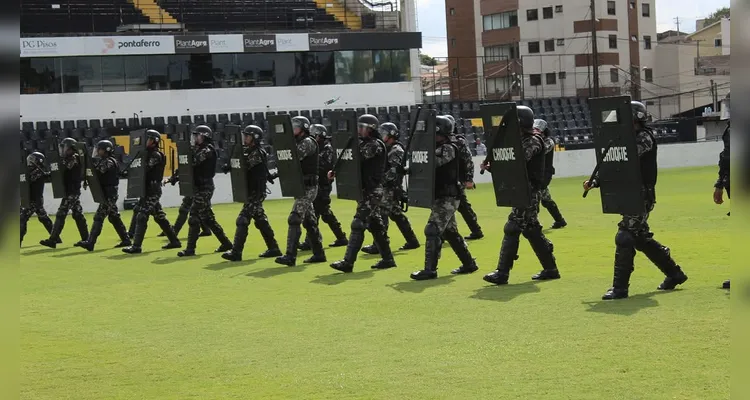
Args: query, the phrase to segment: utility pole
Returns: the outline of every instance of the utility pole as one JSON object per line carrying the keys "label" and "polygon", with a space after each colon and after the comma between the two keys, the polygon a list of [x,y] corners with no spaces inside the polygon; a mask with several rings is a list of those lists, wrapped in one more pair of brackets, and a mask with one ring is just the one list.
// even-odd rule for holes
{"label": "utility pole", "polygon": [[676,23],[676,29],[679,36],[680,28],[680,21],[679,17],[675,17],[674,20]]}
{"label": "utility pole", "polygon": [[599,97],[599,63],[598,56],[599,56],[597,43],[596,14],[596,0],[591,0],[590,4],[591,26],[592,62],[589,64],[592,64],[592,68],[594,73],[593,78],[593,96],[589,93],[590,97]]}

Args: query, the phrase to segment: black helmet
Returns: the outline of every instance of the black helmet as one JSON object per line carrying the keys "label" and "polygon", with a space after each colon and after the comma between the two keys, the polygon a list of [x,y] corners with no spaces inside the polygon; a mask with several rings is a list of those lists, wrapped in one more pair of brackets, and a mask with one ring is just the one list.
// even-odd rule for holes
{"label": "black helmet", "polygon": [[96,148],[99,149],[106,151],[106,152],[111,154],[113,152],[114,148],[114,147],[111,141],[107,140],[101,140],[96,144]]}
{"label": "black helmet", "polygon": [[153,129],[150,129],[146,131],[146,135],[147,139],[153,139],[155,144],[159,144],[161,140],[161,134],[157,131]]}
{"label": "black helmet", "polygon": [[649,118],[649,115],[644,104],[638,101],[631,101],[631,108],[633,116],[634,121],[639,122],[647,122]]}
{"label": "black helmet", "polygon": [[548,125],[546,121],[542,119],[535,119],[534,121],[533,128],[538,130],[546,136],[548,136],[550,132]]}
{"label": "black helmet", "polygon": [[242,133],[243,137],[245,137],[249,136],[253,138],[255,145],[260,144],[260,142],[263,136],[263,130],[259,127],[255,125],[249,125],[244,128]]}
{"label": "black helmet", "polygon": [[400,132],[398,128],[395,124],[390,122],[382,123],[379,128],[379,132],[384,139],[387,136],[394,137],[397,141],[400,137]]}
{"label": "black helmet", "polygon": [[358,128],[370,128],[373,132],[378,130],[380,123],[377,117],[371,114],[363,114],[358,118],[357,122]]}
{"label": "black helmet", "polygon": [[311,135],[317,139],[329,139],[330,137],[328,134],[327,129],[324,125],[320,124],[315,124],[311,125],[310,130]]}
{"label": "black helmet", "polygon": [[437,116],[435,120],[436,122],[436,135],[451,136],[454,134],[454,125],[450,118],[446,116]]}
{"label": "black helmet", "polygon": [[35,151],[28,155],[26,159],[27,161],[27,166],[31,167],[32,166],[39,166],[43,164],[45,160],[45,156],[41,153]]}
{"label": "black helmet", "polygon": [[517,106],[517,113],[521,129],[528,131],[533,129],[534,123],[534,114],[531,108],[524,106]]}
{"label": "black helmet", "polygon": [[75,139],[71,138],[64,138],[59,144],[59,150],[60,156],[65,156],[66,151],[69,149],[75,149],[75,147],[77,143]]}
{"label": "black helmet", "polygon": [[453,129],[454,134],[457,134],[458,132],[458,126],[457,126],[455,118],[450,114],[445,114],[444,116],[450,120],[453,125],[454,128]]}
{"label": "black helmet", "polygon": [[309,133],[309,130],[311,125],[309,119],[303,116],[296,116],[291,119],[292,127],[295,128],[300,128],[305,131]]}
{"label": "black helmet", "polygon": [[195,127],[194,127],[191,132],[194,135],[198,135],[202,136],[206,139],[212,139],[213,132],[211,128],[205,125],[199,125]]}

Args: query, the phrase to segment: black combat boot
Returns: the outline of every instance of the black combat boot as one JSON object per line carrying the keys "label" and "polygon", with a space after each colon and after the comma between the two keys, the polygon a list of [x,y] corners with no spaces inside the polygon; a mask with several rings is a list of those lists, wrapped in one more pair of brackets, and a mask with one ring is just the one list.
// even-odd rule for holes
{"label": "black combat boot", "polygon": [[323,247],[322,240],[320,233],[315,226],[308,228],[307,235],[313,255],[309,258],[303,261],[305,264],[316,263],[322,263],[327,261],[326,255]]}
{"label": "black combat boot", "polygon": [[57,241],[62,230],[65,224],[66,214],[57,215],[49,238],[41,241],[39,243],[44,246],[51,248],[56,249]]}
{"label": "black combat boot", "polygon": [[183,212],[181,208],[180,210],[174,224],[173,225],[173,229],[175,234],[178,235],[184,225],[187,221],[189,213],[189,211],[187,211]]}
{"label": "black combat boot", "polygon": [[115,248],[121,248],[131,246],[131,241],[127,234],[127,229],[124,224],[119,214],[115,216],[109,216],[108,219],[113,226],[121,241]]}
{"label": "black combat boot", "polygon": [[297,247],[299,243],[298,243],[301,236],[301,226],[296,224],[290,224],[288,230],[286,252],[285,254],[281,256],[276,258],[275,261],[278,264],[289,266],[296,266]]}
{"label": "black combat boot", "polygon": [[92,227],[87,240],[76,243],[75,246],[84,248],[89,251],[93,251],[96,243],[97,239],[101,232],[103,227],[103,222],[95,219],[92,225]]}
{"label": "black combat boot", "polygon": [[177,257],[184,257],[195,256],[195,250],[197,243],[198,238],[201,228],[200,222],[195,224],[188,224],[188,235],[186,247],[185,249],[177,253]]}
{"label": "black combat boot", "polygon": [[163,234],[167,237],[169,241],[166,245],[162,246],[162,249],[176,249],[182,247],[181,243],[169,222],[166,218],[161,219],[156,219],[156,222],[160,228]]}
{"label": "black combat boot", "polygon": [[629,280],[633,270],[633,262],[635,254],[635,248],[624,246],[616,246],[613,282],[612,287],[602,296],[602,300],[624,299],[628,297]]}
{"label": "black combat boot", "polygon": [[334,215],[331,213],[330,217],[323,218],[323,221],[328,224],[329,227],[334,235],[336,239],[329,247],[338,247],[345,246],[349,243],[345,233],[343,231],[341,225]]}
{"label": "black combat boot", "polygon": [[129,254],[138,254],[142,253],[142,245],[148,225],[148,215],[144,218],[140,217],[140,214],[132,219],[136,220],[136,224],[133,239],[133,243],[131,246],[123,248],[122,251]]}
{"label": "black combat boot", "polygon": [[220,245],[215,251],[215,253],[221,253],[232,250],[233,246],[232,242],[228,238],[225,233],[223,229],[213,217],[210,221],[206,221],[205,224],[219,241]]}
{"label": "black combat boot", "polygon": [[361,252],[372,255],[379,254],[378,248],[377,247],[374,242],[371,245],[363,246],[361,250]]}
{"label": "black combat boot", "polygon": [[555,221],[551,227],[553,229],[559,229],[567,226],[567,223],[560,212],[556,202],[552,201],[542,201],[541,203],[548,211]]}
{"label": "black combat boot", "polygon": [[395,259],[392,252],[390,248],[389,242],[384,232],[377,232],[372,234],[374,239],[376,247],[379,251],[381,258],[375,265],[371,266],[372,269],[378,269],[378,270],[391,268],[396,267]]}
{"label": "black combat boot", "polygon": [[221,257],[226,260],[233,261],[241,261],[245,243],[247,238],[248,232],[248,225],[237,225],[235,233],[233,246],[232,250],[223,253]]}
{"label": "black combat boot", "polygon": [[464,238],[464,239],[469,241],[474,240],[478,240],[483,238],[484,236],[483,232],[480,229],[479,231],[473,232],[469,235],[465,237]]}
{"label": "black combat boot", "polygon": [[89,233],[86,218],[82,215],[81,215],[77,217],[75,216],[73,217],[77,227],[80,236],[82,241],[87,239],[89,235]]}
{"label": "black combat boot", "polygon": [[462,264],[459,268],[453,269],[450,273],[456,275],[469,274],[479,270],[474,258],[472,258],[468,248],[464,240],[457,231],[450,231],[446,230],[444,233],[444,237]]}
{"label": "black combat boot", "polygon": [[499,256],[497,270],[484,276],[483,278],[486,282],[498,285],[504,285],[508,283],[510,271],[518,257],[517,255],[519,246],[519,236],[514,234],[507,234],[506,232],[503,239]]}
{"label": "black combat boot", "polygon": [[442,239],[438,236],[427,236],[425,244],[425,261],[423,270],[413,272],[410,274],[410,278],[418,281],[435,279],[438,277],[437,268],[439,256],[439,250],[442,245]]}
{"label": "black combat boot", "polygon": [[130,222],[127,233],[128,237],[132,240],[133,238],[134,240],[137,223],[137,212],[134,212],[134,213],[130,221]]}
{"label": "black combat boot", "polygon": [[265,242],[267,250],[259,255],[260,258],[264,258],[277,257],[282,255],[277,241],[275,238],[275,234],[268,220],[255,220],[255,226],[259,231]]}
{"label": "black combat boot", "polygon": [[724,289],[725,289],[729,290],[730,288],[730,280],[727,280],[723,282],[722,287]]}
{"label": "black combat boot", "polygon": [[298,251],[308,251],[312,250],[312,248],[310,244],[309,238],[306,237],[304,241],[298,245]]}
{"label": "black combat boot", "polygon": [[666,277],[664,281],[658,286],[657,290],[674,290],[676,286],[686,282],[688,278],[672,258],[669,249],[650,237],[646,239],[636,241],[636,249],[644,253],[650,261],[655,264]]}
{"label": "black combat boot", "polygon": [[407,250],[416,249],[421,246],[417,237],[408,219],[405,215],[401,214],[393,219],[397,227],[404,237],[406,241],[404,245],[399,248],[399,250]]}
{"label": "black combat boot", "polygon": [[208,225],[202,223],[201,226],[201,231],[199,235],[199,237],[208,237],[212,236],[212,232]]}
{"label": "black combat boot", "polygon": [[351,273],[357,258],[357,254],[364,240],[364,232],[360,232],[353,230],[350,234],[349,243],[347,246],[344,259],[330,264],[331,268],[346,273]]}
{"label": "black combat boot", "polygon": [[542,266],[543,270],[532,276],[532,280],[551,280],[560,279],[560,275],[558,270],[553,252],[554,248],[553,244],[545,237],[541,231],[541,227],[532,228],[525,232],[524,235],[527,239],[540,262]]}

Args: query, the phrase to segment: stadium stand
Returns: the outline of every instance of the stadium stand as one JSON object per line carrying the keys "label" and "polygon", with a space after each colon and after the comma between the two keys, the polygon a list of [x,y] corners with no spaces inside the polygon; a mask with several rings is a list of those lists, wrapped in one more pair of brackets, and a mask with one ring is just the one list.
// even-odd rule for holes
{"label": "stadium stand", "polygon": [[136,9],[133,4],[125,0],[21,0],[20,21],[22,35],[61,34],[99,32],[116,32],[118,27],[127,24],[149,24],[149,18]]}

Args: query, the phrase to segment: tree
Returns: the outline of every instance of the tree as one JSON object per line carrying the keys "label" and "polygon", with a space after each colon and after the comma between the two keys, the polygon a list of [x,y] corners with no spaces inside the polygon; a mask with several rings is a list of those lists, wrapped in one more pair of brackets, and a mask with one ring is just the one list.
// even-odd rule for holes
{"label": "tree", "polygon": [[707,17],[704,20],[703,27],[708,26],[719,21],[722,18],[730,18],[730,7],[723,7],[718,9]]}
{"label": "tree", "polygon": [[437,64],[437,60],[433,58],[428,55],[420,53],[419,56],[421,65],[430,66],[436,66]]}

